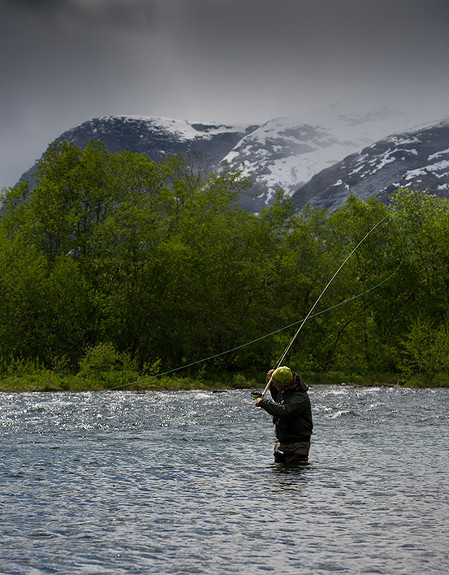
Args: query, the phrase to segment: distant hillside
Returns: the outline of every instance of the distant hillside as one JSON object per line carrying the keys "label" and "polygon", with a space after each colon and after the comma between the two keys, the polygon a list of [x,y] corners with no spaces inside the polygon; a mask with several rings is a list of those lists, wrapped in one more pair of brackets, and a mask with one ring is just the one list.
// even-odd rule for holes
{"label": "distant hillside", "polygon": [[191,123],[180,120],[160,118],[145,118],[129,116],[109,116],[88,121],[63,133],[56,141],[71,141],[81,148],[86,146],[90,139],[101,140],[109,152],[118,152],[126,149],[138,153],[147,153],[154,161],[159,161],[169,155],[178,153],[202,156],[215,169],[225,155],[249,132],[256,126]]}
{"label": "distant hillside", "polygon": [[344,203],[349,194],[354,194],[364,200],[374,195],[384,202],[388,201],[388,197],[398,187],[409,187],[417,191],[427,191],[442,197],[449,197],[449,120],[436,125],[410,132],[405,132],[391,136],[365,148],[360,152],[352,155],[315,175],[310,181],[293,194],[293,201],[299,207],[309,203],[317,206],[335,209]]}

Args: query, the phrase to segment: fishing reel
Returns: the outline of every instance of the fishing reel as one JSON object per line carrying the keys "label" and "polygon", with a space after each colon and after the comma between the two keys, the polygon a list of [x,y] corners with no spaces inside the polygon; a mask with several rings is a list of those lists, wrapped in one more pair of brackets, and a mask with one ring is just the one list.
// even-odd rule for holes
{"label": "fishing reel", "polygon": [[251,393],[251,397],[254,401],[255,400],[264,396],[263,395],[261,392],[257,391],[252,391]]}

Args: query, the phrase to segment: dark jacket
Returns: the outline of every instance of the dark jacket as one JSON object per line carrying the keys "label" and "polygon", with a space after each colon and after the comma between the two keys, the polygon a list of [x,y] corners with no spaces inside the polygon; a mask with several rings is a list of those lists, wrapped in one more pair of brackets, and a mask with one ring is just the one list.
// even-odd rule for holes
{"label": "dark jacket", "polygon": [[275,425],[275,434],[278,440],[282,443],[308,442],[312,433],[313,425],[311,406],[310,400],[307,392],[308,388],[301,376],[294,374],[295,387],[291,389],[283,391],[277,390],[271,383],[270,388],[270,392],[274,401],[264,398],[259,402],[259,406],[273,416],[273,422]]}

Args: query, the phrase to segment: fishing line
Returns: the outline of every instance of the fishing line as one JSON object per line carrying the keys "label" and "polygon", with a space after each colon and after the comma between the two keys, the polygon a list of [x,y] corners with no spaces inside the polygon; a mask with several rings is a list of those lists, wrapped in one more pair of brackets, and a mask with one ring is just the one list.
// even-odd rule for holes
{"label": "fishing line", "polygon": [[[281,365],[303,327],[322,297],[346,263],[360,246],[367,238],[383,221],[389,217],[389,213],[387,215],[374,225],[357,244],[345,259],[331,278],[321,293],[300,325],[283,354],[277,363],[274,369],[277,369]],[[273,377],[270,377],[262,394],[262,398],[267,393]]]}
{"label": "fishing line", "polygon": [[[298,329],[286,349],[281,358],[276,365],[278,367],[285,358],[301,330],[306,321],[311,318],[317,317],[345,304],[355,300],[373,291],[389,281],[399,270],[402,265],[404,257],[404,244],[403,247],[401,260],[397,268],[387,277],[378,283],[358,294],[318,312],[312,313],[318,303],[326,291],[340,271],[358,248],[377,227],[391,215],[388,214],[374,225],[371,229],[358,243],[339,267],[319,296],[308,313],[304,318],[289,324],[271,332],[227,350],[193,362],[179,366],[175,368],[149,376],[141,378],[131,382],[111,387],[107,390],[114,390],[170,375],[177,372],[223,356],[239,350],[300,324]],[[265,394],[271,381],[267,385],[263,393]]]}
{"label": "fishing line", "polygon": [[334,274],[325,287],[311,308],[309,312],[301,323],[297,331],[290,342],[286,349],[284,353],[276,365],[276,367],[281,365],[305,323],[310,316],[322,297],[334,280],[338,274],[358,248],[367,238],[389,215],[388,213],[387,215],[374,225],[368,233],[362,238],[345,259]]}

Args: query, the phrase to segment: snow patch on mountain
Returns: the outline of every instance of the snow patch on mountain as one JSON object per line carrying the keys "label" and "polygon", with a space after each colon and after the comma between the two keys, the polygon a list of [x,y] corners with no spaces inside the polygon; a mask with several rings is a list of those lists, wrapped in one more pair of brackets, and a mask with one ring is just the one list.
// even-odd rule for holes
{"label": "snow patch on mountain", "polygon": [[197,139],[210,139],[214,136],[229,133],[241,132],[244,133],[248,126],[245,124],[222,124],[198,122],[192,122],[185,120],[162,117],[150,116],[128,115],[126,116],[112,116],[104,118],[106,120],[120,120],[124,123],[143,123],[148,126],[170,135],[181,141],[189,141]]}
{"label": "snow patch on mountain", "polygon": [[[403,128],[410,125],[410,119],[401,114],[383,108],[377,111],[361,112],[352,116],[337,109],[333,109],[333,114],[318,112],[302,119],[286,118],[278,118],[269,121],[247,134],[223,159],[221,164],[241,172],[251,180],[263,204],[270,204],[275,191],[280,188],[290,194],[294,193],[299,187],[309,181],[314,175],[340,161],[347,156],[392,133],[395,127]],[[385,162],[391,161],[386,154]]]}
{"label": "snow patch on mountain", "polygon": [[351,193],[363,199],[375,196],[382,201],[387,201],[392,192],[399,187],[408,187],[418,191],[426,191],[446,197],[449,190],[449,120],[435,125],[387,137],[346,158],[314,176],[309,182],[297,190],[293,197],[295,204],[302,205],[309,202],[314,205],[331,209],[338,208]]}

